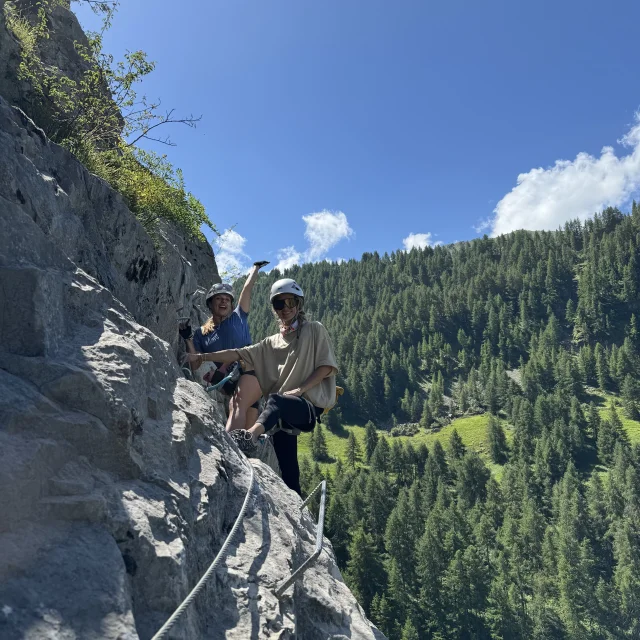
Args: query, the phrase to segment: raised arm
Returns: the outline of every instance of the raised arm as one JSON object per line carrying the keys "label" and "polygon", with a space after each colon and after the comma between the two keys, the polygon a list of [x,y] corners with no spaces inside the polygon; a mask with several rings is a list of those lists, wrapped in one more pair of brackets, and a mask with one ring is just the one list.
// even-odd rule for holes
{"label": "raised arm", "polygon": [[251,296],[251,292],[259,273],[260,268],[268,264],[267,260],[254,263],[245,283],[239,299],[239,306],[245,313],[249,313]]}

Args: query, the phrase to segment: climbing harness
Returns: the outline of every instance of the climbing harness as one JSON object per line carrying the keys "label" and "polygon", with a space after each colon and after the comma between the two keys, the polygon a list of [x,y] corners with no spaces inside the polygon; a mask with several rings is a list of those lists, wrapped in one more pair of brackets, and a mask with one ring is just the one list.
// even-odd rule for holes
{"label": "climbing harness", "polygon": [[237,517],[231,530],[215,558],[205,573],[192,590],[167,621],[153,637],[152,640],[159,640],[165,637],[191,603],[208,582],[220,561],[225,554],[228,546],[238,529],[247,509],[254,481],[254,466],[247,462],[250,470],[250,476],[248,489],[241,509]]}
{"label": "climbing harness", "polygon": [[316,562],[322,551],[324,538],[323,534],[326,499],[326,490],[327,486],[325,479],[320,483],[315,488],[304,501],[300,508],[302,510],[319,490],[322,489],[320,507],[316,531],[316,545],[314,553],[284,581],[275,590],[275,595],[280,599],[288,587],[308,569]]}

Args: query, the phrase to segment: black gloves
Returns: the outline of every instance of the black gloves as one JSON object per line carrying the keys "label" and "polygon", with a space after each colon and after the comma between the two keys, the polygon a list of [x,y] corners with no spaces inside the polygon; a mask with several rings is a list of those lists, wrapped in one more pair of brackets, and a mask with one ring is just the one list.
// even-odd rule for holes
{"label": "black gloves", "polygon": [[190,340],[193,336],[193,332],[192,328],[190,324],[190,320],[187,320],[186,323],[180,325],[179,332],[180,336],[185,340]]}

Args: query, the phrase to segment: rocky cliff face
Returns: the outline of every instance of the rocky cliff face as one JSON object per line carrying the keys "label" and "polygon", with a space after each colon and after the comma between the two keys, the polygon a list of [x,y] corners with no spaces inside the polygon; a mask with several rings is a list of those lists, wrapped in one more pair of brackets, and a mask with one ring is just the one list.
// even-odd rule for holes
{"label": "rocky cliff face", "polygon": [[[0,636],[4,639],[151,638],[209,566],[233,523],[248,488],[248,463],[224,433],[222,412],[199,385],[183,379],[175,357],[177,315],[196,314],[198,294],[218,277],[210,246],[185,240],[176,229],[165,227],[156,247],[117,194],[47,138],[25,115],[0,98],[0,443]],[[314,550],[314,525],[299,500],[271,470],[256,461],[256,478],[244,524],[212,581],[168,636],[176,638],[380,638],[342,581],[329,545],[313,568],[279,601],[272,589]]]}
{"label": "rocky cliff face", "polygon": [[[75,15],[69,9],[69,1],[57,0],[50,3],[47,19],[47,27],[54,36],[39,43],[41,58],[46,66],[58,68],[62,74],[78,82],[89,65],[78,54],[75,43],[87,46],[87,39]],[[19,43],[7,27],[5,9],[8,4],[5,0],[0,0],[0,95],[12,104],[17,105],[29,113],[33,97],[28,83],[18,79],[18,68],[21,59]],[[41,0],[12,0],[9,7],[33,24],[38,20],[37,16]]]}

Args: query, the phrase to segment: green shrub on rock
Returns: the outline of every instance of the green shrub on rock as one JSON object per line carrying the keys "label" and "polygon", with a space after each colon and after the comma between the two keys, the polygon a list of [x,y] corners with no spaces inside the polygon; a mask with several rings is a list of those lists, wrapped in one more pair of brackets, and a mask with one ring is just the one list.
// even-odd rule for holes
{"label": "green shrub on rock", "polygon": [[177,122],[194,128],[200,118],[175,116],[173,110],[161,111],[159,101],[154,102],[136,93],[135,86],[155,68],[155,63],[149,61],[143,51],[127,52],[124,61],[115,63],[113,57],[102,52],[103,33],[110,25],[117,3],[95,3],[96,9],[104,14],[103,32],[88,34],[86,42],[74,42],[77,59],[72,74],[48,63],[42,52],[43,45],[50,36],[48,15],[58,7],[65,5],[59,0],[41,0],[29,14],[21,13],[16,2],[6,2],[4,8],[6,22],[21,46],[21,59],[18,72],[19,78],[29,86],[28,98],[24,101],[27,113],[51,140],[68,149],[91,171],[106,181],[124,197],[129,207],[151,235],[155,236],[158,220],[165,219],[177,224],[189,235],[202,238],[201,226],[205,225],[217,232],[200,201],[186,190],[181,170],[173,168],[166,156],[138,148],[135,143],[146,140],[174,146],[170,139],[157,137],[158,128]]}

